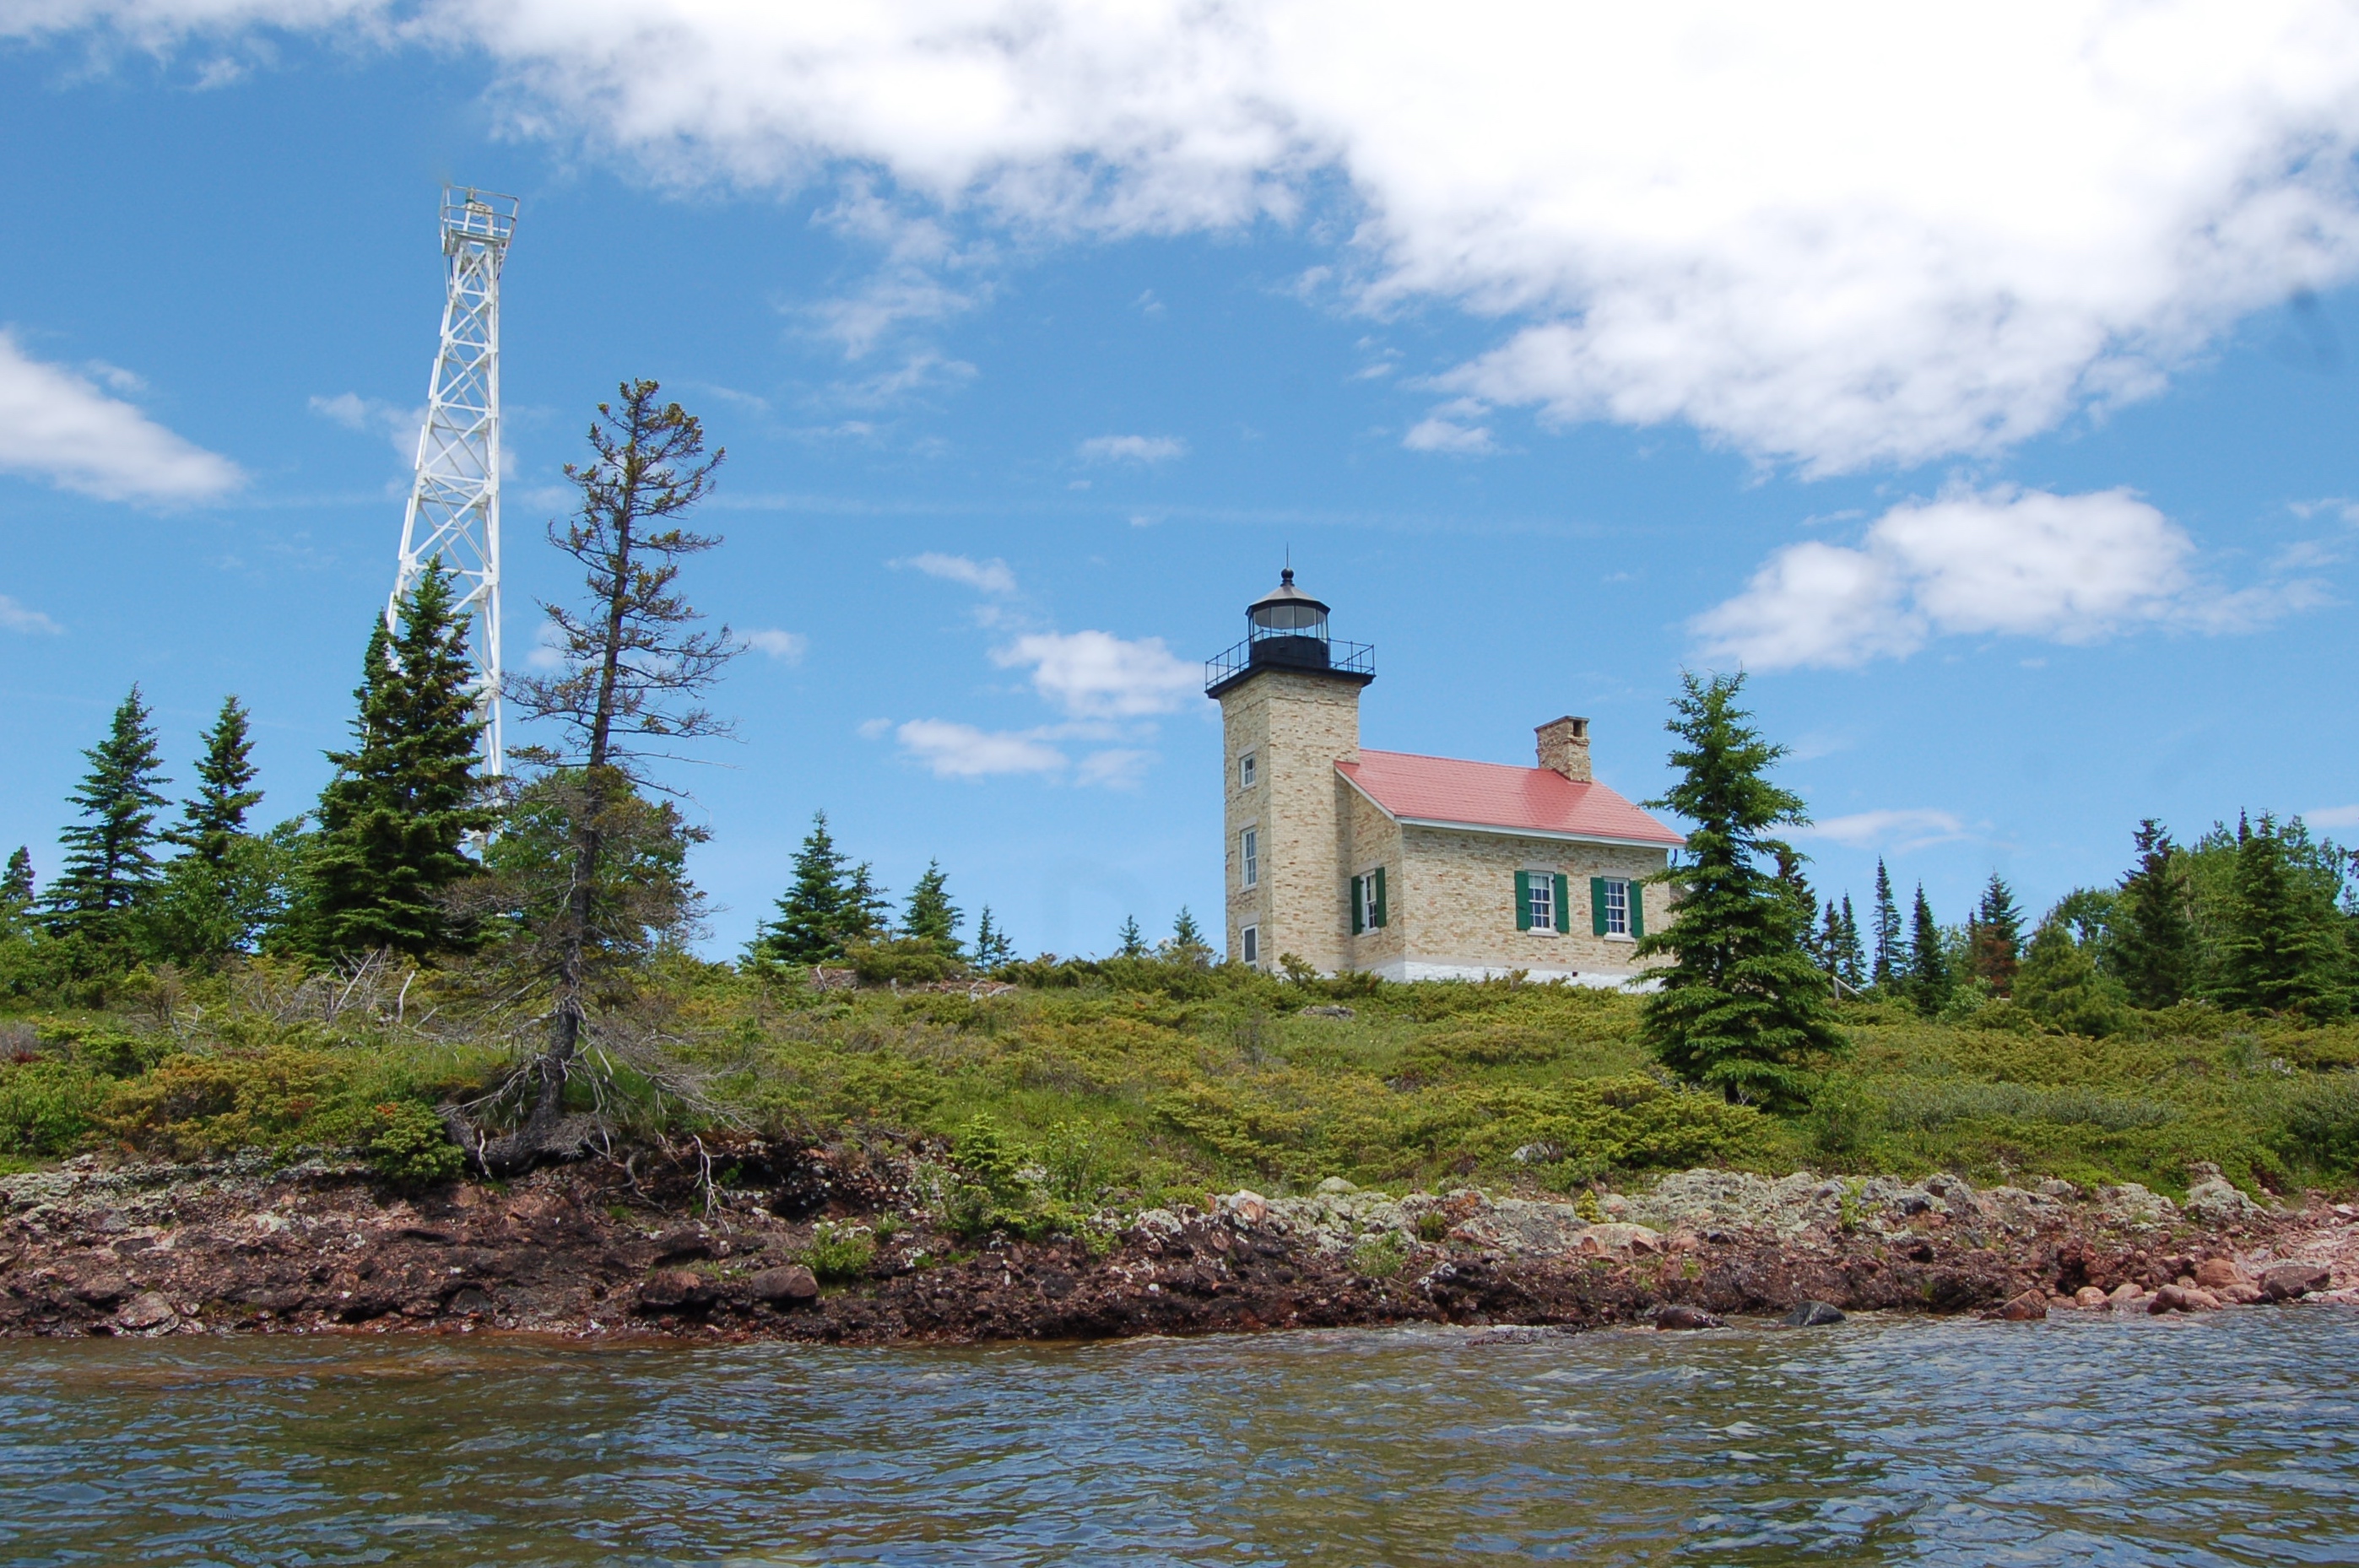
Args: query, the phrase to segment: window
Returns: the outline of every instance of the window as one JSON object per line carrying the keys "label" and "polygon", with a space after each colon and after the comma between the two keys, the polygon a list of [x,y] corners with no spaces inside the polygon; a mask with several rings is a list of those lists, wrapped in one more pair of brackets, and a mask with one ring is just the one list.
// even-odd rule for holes
{"label": "window", "polygon": [[1603,934],[1624,936],[1630,935],[1629,905],[1629,882],[1620,878],[1603,878]]}
{"label": "window", "polygon": [[1248,789],[1256,786],[1257,779],[1257,754],[1246,753],[1238,758],[1238,789]]}
{"label": "window", "polygon": [[1554,877],[1545,874],[1532,874],[1526,877],[1527,898],[1528,929],[1537,931],[1553,932],[1558,925],[1554,897]]}
{"label": "window", "polygon": [[1258,879],[1258,829],[1246,829],[1241,833],[1240,847],[1242,887],[1248,888],[1256,887]]}
{"label": "window", "polygon": [[1591,878],[1592,930],[1594,936],[1641,939],[1646,935],[1643,885],[1636,880],[1601,877]]}
{"label": "window", "polygon": [[1388,920],[1385,868],[1377,867],[1364,875],[1353,877],[1350,886],[1351,931],[1354,935],[1385,926]]}
{"label": "window", "polygon": [[1247,925],[1241,930],[1241,953],[1243,962],[1250,965],[1258,962],[1258,934],[1256,926]]}

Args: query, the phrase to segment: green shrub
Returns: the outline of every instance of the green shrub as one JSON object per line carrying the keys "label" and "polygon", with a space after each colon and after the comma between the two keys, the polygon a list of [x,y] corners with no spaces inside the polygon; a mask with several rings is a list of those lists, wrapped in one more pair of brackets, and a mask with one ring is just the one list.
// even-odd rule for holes
{"label": "green shrub", "polygon": [[870,944],[851,944],[846,949],[846,958],[861,980],[870,984],[924,984],[948,979],[963,972],[964,966],[932,942],[922,939],[898,939]]}
{"label": "green shrub", "polygon": [[82,1147],[97,1124],[98,1117],[114,1087],[114,1081],[72,1062],[38,1058],[30,1062],[0,1064],[0,1152],[19,1155],[54,1157],[71,1153]]}
{"label": "green shrub", "polygon": [[832,1283],[848,1283],[864,1276],[874,1258],[876,1242],[869,1233],[857,1227],[823,1222],[815,1226],[812,1240],[800,1253],[801,1259],[818,1279]]}
{"label": "green shrub", "polygon": [[2287,1097],[2282,1115],[2282,1130],[2276,1141],[2287,1158],[2325,1171],[2346,1174],[2359,1171],[2359,1072],[2341,1072],[2321,1076],[2295,1086]]}
{"label": "green shrub", "polygon": [[381,1104],[374,1107],[375,1129],[364,1149],[368,1163],[379,1175],[398,1187],[419,1188],[457,1178],[465,1169],[464,1154],[451,1140],[443,1121],[432,1109],[415,1100],[405,1099]]}
{"label": "green shrub", "polygon": [[1361,1240],[1352,1252],[1352,1267],[1355,1272],[1371,1279],[1392,1279],[1402,1270],[1408,1256],[1408,1244],[1401,1232],[1388,1230]]}

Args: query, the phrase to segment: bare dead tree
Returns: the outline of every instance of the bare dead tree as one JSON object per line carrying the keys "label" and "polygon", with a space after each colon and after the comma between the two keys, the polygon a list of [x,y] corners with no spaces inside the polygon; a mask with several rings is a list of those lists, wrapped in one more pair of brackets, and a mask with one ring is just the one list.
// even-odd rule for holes
{"label": "bare dead tree", "polygon": [[600,404],[588,435],[594,459],[564,470],[582,497],[572,518],[549,524],[549,540],[583,565],[587,593],[579,609],[543,603],[562,666],[554,675],[511,677],[507,697],[527,719],[554,721],[565,737],[560,745],[519,748],[514,755],[546,770],[544,801],[558,808],[565,822],[567,880],[560,896],[538,912],[545,926],[532,945],[544,955],[551,1002],[545,1046],[534,1064],[533,1107],[524,1125],[486,1158],[510,1170],[529,1163],[560,1118],[565,1084],[581,1051],[595,962],[615,938],[614,898],[607,884],[609,840],[621,823],[645,818],[642,787],[671,791],[650,773],[655,763],[678,759],[679,744],[729,734],[733,726],[705,707],[701,698],[744,646],[729,632],[691,629],[703,618],[678,589],[681,561],[719,546],[719,537],[688,531],[678,520],[708,494],[723,452],[705,453],[701,424],[676,402],[660,402],[658,383],[642,379],[621,384],[616,402]]}

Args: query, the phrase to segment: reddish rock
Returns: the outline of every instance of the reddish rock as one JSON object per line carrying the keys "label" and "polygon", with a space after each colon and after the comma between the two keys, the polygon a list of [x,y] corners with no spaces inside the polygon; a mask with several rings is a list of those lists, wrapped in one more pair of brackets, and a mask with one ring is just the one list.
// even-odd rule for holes
{"label": "reddish rock", "polygon": [[710,1301],[713,1293],[711,1282],[692,1269],[657,1269],[640,1285],[637,1294],[638,1304],[643,1310],[669,1311]]}
{"label": "reddish rock", "polygon": [[2098,1311],[2110,1310],[2113,1304],[2106,1292],[2093,1285],[2082,1287],[2074,1293],[2073,1303],[2078,1309],[2085,1311]]}
{"label": "reddish rock", "polygon": [[713,1255],[713,1246],[710,1237],[696,1229],[681,1228],[661,1235],[653,1243],[658,1262],[706,1258]]}
{"label": "reddish rock", "polygon": [[2125,1281],[2114,1289],[2107,1296],[2108,1304],[2117,1310],[2131,1308],[2142,1303],[2146,1294],[2135,1282]]}
{"label": "reddish rock", "polygon": [[2332,1288],[2331,1270],[2326,1265],[2308,1262],[2288,1262],[2272,1266],[2264,1272],[2260,1283],[2261,1290],[2268,1300],[2280,1301],[2296,1299],[2310,1291],[2324,1291]]}
{"label": "reddish rock", "polygon": [[2049,1310],[2049,1300],[2043,1292],[2036,1289],[2024,1291],[2008,1301],[1999,1309],[1998,1316],[2005,1321],[2037,1321],[2046,1319]]}
{"label": "reddish rock", "polygon": [[1658,1330],[1701,1330],[1724,1327],[1723,1320],[1709,1312],[1687,1304],[1671,1304],[1661,1308],[1655,1313],[1654,1325]]}
{"label": "reddish rock", "polygon": [[2201,1288],[2217,1292],[2234,1287],[2251,1283],[2250,1276],[2232,1258],[2213,1258],[2203,1261],[2197,1266],[2193,1276],[2194,1283]]}
{"label": "reddish rock", "polygon": [[148,1291],[137,1296],[116,1314],[115,1322],[122,1327],[132,1332],[145,1332],[168,1326],[176,1321],[177,1313],[168,1301],[159,1292]]}
{"label": "reddish rock", "polygon": [[2173,1284],[2164,1287],[2157,1292],[2147,1310],[2151,1314],[2161,1314],[2172,1312],[2190,1312],[2219,1310],[2222,1304],[2219,1299],[2211,1292],[2195,1286]]}
{"label": "reddish rock", "polygon": [[748,1294],[756,1301],[781,1305],[810,1301],[819,1295],[818,1282],[810,1269],[798,1265],[765,1269],[750,1276],[745,1282]]}

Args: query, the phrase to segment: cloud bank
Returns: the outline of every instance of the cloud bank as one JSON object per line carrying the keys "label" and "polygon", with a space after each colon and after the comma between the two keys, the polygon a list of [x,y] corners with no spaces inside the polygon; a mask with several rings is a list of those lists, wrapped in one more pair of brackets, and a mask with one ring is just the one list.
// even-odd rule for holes
{"label": "cloud bank", "polygon": [[1953,490],[1935,501],[1897,505],[1872,525],[1857,548],[1810,541],[1779,550],[1756,572],[1744,593],[1695,618],[1703,657],[1764,671],[1799,667],[1843,668],[1914,653],[1940,635],[2011,635],[2086,644],[2134,627],[2161,626],[2209,631],[2242,630],[2314,600],[2314,585],[2298,582],[2229,594],[2201,584],[2190,570],[2193,541],[2153,506],[2125,489],[2071,495],[2000,486],[1985,490]]}
{"label": "cloud bank", "polygon": [[[855,7],[666,0],[0,0],[0,37],[114,33],[153,50],[286,27],[386,46],[475,49],[494,62],[513,130],[579,145],[661,180],[780,191],[840,178],[928,241],[892,243],[877,295],[824,327],[857,354],[892,321],[965,308],[975,243],[1236,230],[1343,205],[1326,284],[1359,308],[1440,300],[1499,322],[1497,341],[1438,378],[1459,408],[1524,405],[1554,420],[1681,421],[1755,458],[1821,474],[1998,450],[2089,409],[2144,396],[2243,312],[2351,276],[2359,261],[2359,11],[2327,0],[2014,1],[1974,7],[1465,4],[1438,14],[1403,0],[1273,0],[1250,7],[1154,0],[1113,8],[1070,0],[884,0]],[[1476,419],[1436,413],[1411,444],[1440,452],[1475,451]]]}
{"label": "cloud bank", "polygon": [[1201,668],[1174,657],[1161,638],[1126,640],[1102,631],[1086,630],[1069,634],[1044,633],[1023,636],[991,656],[1003,668],[1029,668],[1036,691],[1073,717],[1082,719],[1136,718],[1171,712],[1201,686]]}
{"label": "cloud bank", "polygon": [[[167,504],[210,500],[236,487],[245,478],[235,464],[183,439],[79,373],[27,356],[11,332],[0,328],[0,468],[104,499]],[[105,378],[121,387],[128,373],[115,371]]]}

